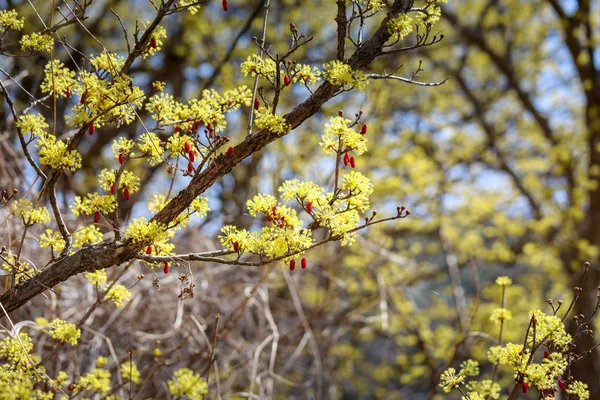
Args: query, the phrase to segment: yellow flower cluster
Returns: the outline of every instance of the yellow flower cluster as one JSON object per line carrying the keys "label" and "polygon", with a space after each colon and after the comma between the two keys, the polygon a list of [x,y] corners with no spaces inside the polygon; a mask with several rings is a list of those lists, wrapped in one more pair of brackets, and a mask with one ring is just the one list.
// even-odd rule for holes
{"label": "yellow flower cluster", "polygon": [[261,107],[256,111],[256,115],[255,122],[256,126],[261,129],[265,129],[269,131],[277,134],[281,136],[286,134],[290,132],[291,126],[282,116],[274,115],[271,113],[269,109],[265,107]]}
{"label": "yellow flower cluster", "polygon": [[74,171],[81,167],[81,154],[76,150],[68,150],[69,141],[63,141],[58,139],[52,134],[49,133],[44,135],[38,136],[38,142],[35,144],[38,149],[39,160],[42,165],[47,165],[54,169],[59,170],[66,169]]}
{"label": "yellow flower cluster", "polygon": [[179,6],[184,7],[188,6],[187,10],[193,15],[197,13],[199,11],[200,7],[201,6],[197,5],[190,6],[190,4],[197,4],[199,0],[180,0],[179,2]]}
{"label": "yellow flower cluster", "polygon": [[241,71],[244,76],[250,75],[253,76],[259,75],[264,77],[273,84],[275,83],[277,68],[275,62],[270,59],[261,59],[257,54],[251,54],[241,65]]}
{"label": "yellow flower cluster", "polygon": [[59,253],[63,251],[65,247],[65,242],[59,232],[53,231],[50,229],[46,229],[46,232],[40,235],[39,244],[41,248],[46,248],[50,247],[53,252],[57,252]]}
{"label": "yellow flower cluster", "polygon": [[91,65],[95,68],[97,72],[106,71],[114,76],[118,74],[122,68],[125,62],[125,58],[117,54],[104,51],[98,55],[90,57],[90,61]]}
{"label": "yellow flower cluster", "polygon": [[587,384],[583,383],[579,381],[575,381],[571,383],[565,391],[569,394],[574,395],[580,400],[588,400],[590,397]]}
{"label": "yellow flower cluster", "polygon": [[352,210],[365,211],[370,207],[369,198],[373,191],[373,185],[369,179],[359,172],[351,171],[343,176],[342,181],[342,189],[348,192],[346,196],[345,196],[348,209]]}
{"label": "yellow flower cluster", "polygon": [[331,154],[335,152],[341,153],[349,151],[354,152],[358,155],[360,155],[367,151],[367,138],[363,135],[348,127],[351,123],[351,121],[339,116],[330,119],[330,122],[326,126],[325,132],[321,139],[320,145],[322,148],[325,154]]}
{"label": "yellow flower cluster", "polygon": [[505,276],[501,276],[497,278],[495,282],[497,285],[505,287],[508,286],[512,285],[512,281],[509,277]]}
{"label": "yellow flower cluster", "polygon": [[72,324],[60,319],[56,319],[50,324],[51,328],[49,333],[52,338],[60,341],[64,343],[68,343],[73,346],[77,345],[78,340],[81,335],[81,331],[76,325]]}
{"label": "yellow flower cluster", "polygon": [[[124,170],[120,176],[119,185],[119,189],[127,188],[131,194],[132,194],[138,191],[140,187],[140,178],[136,175],[130,171]],[[109,169],[104,169],[100,172],[98,182],[101,188],[109,192],[115,184],[117,170]]]}
{"label": "yellow flower cluster", "polygon": [[16,124],[22,134],[29,133],[35,136],[43,136],[47,133],[45,131],[49,126],[43,116],[39,114],[27,114],[20,116]]}
{"label": "yellow flower cluster", "polygon": [[79,196],[75,196],[73,205],[71,207],[71,211],[75,216],[90,215],[97,211],[106,214],[110,214],[116,210],[117,204],[113,195],[101,195],[96,192],[89,194],[83,199]]}
{"label": "yellow flower cluster", "polygon": [[70,88],[76,85],[75,76],[75,72],[64,66],[64,64],[58,60],[53,60],[53,62],[48,62],[45,67],[44,71],[45,77],[40,87],[43,93],[49,93],[54,90],[55,94],[59,97],[68,97],[66,94],[70,92]]}
{"label": "yellow flower cluster", "polygon": [[26,199],[19,199],[13,203],[13,214],[21,218],[25,225],[32,225],[38,223],[47,223],[51,220],[49,211],[46,207],[42,207],[34,208],[33,204],[30,200]]}
{"label": "yellow flower cluster", "polygon": [[21,261],[17,261],[16,256],[12,254],[8,254],[5,258],[5,260],[2,265],[1,268],[10,273],[14,273],[15,284],[19,284],[26,281],[35,275],[37,272],[28,262],[20,260]]}
{"label": "yellow flower cluster", "polygon": [[103,239],[103,235],[98,227],[93,225],[89,225],[77,231],[73,235],[73,243],[72,247],[74,250],[83,247],[87,245],[91,245],[100,243]]}
{"label": "yellow flower cluster", "polygon": [[135,384],[140,383],[140,379],[141,375],[138,369],[136,364],[132,361],[127,361],[122,363],[120,367],[123,380],[129,381]]}
{"label": "yellow flower cluster", "polygon": [[29,354],[33,348],[33,344],[32,340],[28,334],[21,332],[19,336],[20,341],[16,338],[8,336],[3,339],[0,343],[0,357],[7,360],[15,365],[24,363],[29,364]]}
{"label": "yellow flower cluster", "polygon": [[160,140],[157,135],[151,132],[148,132],[141,135],[138,142],[138,148],[147,158],[148,163],[153,166],[160,164],[163,160],[164,149]]}
{"label": "yellow flower cluster", "polygon": [[317,67],[312,67],[308,65],[296,64],[294,70],[292,81],[295,82],[299,82],[305,84],[313,84],[318,82],[321,78],[321,73]]}
{"label": "yellow flower cluster", "polygon": [[355,88],[360,91],[364,91],[368,84],[368,77],[361,71],[353,71],[350,66],[340,61],[336,60],[323,65],[324,72],[322,73],[326,80],[330,83],[337,86],[341,86],[343,90],[350,90]]}
{"label": "yellow flower cluster", "polygon": [[[93,122],[96,128],[112,123],[117,126],[127,125],[136,119],[135,110],[141,106],[145,95],[141,89],[133,84],[133,79],[126,75],[122,74],[110,79],[104,78],[94,72],[81,71],[77,77],[77,84],[71,88],[71,92],[80,95],[80,101],[72,107],[71,114],[67,114],[67,121],[71,126],[80,127]],[[119,65],[120,58],[116,56],[106,56],[100,56],[93,61],[98,65],[111,71],[117,70],[113,64]]]}
{"label": "yellow flower cluster", "polygon": [[505,321],[512,320],[512,314],[508,309],[502,308],[497,308],[493,310],[492,314],[489,319],[494,322],[498,324]]}
{"label": "yellow flower cluster", "polygon": [[2,10],[0,13],[0,26],[17,31],[20,31],[24,26],[24,18],[19,18],[18,13],[14,10]]}
{"label": "yellow flower cluster", "polygon": [[171,395],[178,397],[186,397],[192,400],[201,400],[208,392],[208,386],[205,380],[199,375],[187,368],[182,368],[174,373],[174,379],[168,381],[168,385]]}
{"label": "yellow flower cluster", "polygon": [[107,282],[107,275],[104,269],[100,269],[93,272],[89,272],[85,274],[85,278],[91,283],[95,286],[100,286]]}
{"label": "yellow flower cluster", "polygon": [[[555,315],[549,315],[539,310],[535,310],[530,313],[530,317],[535,316],[536,322],[536,336],[539,338],[546,338],[548,341],[553,343],[558,350],[566,351],[572,339],[571,335],[566,332],[565,327],[561,319]],[[529,342],[533,341],[533,337],[528,337]]]}
{"label": "yellow flower cluster", "polygon": [[98,392],[103,395],[109,393],[112,389],[110,381],[111,373],[107,370],[100,368],[96,368],[82,377],[80,377],[78,383],[74,387],[74,391],[94,391]]}
{"label": "yellow flower cluster", "polygon": [[35,32],[30,35],[25,35],[21,38],[20,42],[22,50],[30,49],[36,51],[46,52],[50,52],[53,48],[54,44],[54,40],[50,34],[44,34]]}
{"label": "yellow flower cluster", "polygon": [[[158,25],[153,31],[150,37],[150,41],[149,45],[145,48],[144,59],[151,55],[153,55],[160,51],[161,47],[164,43],[161,39],[163,39],[167,37],[166,29],[162,26]],[[143,21],[142,25],[145,30],[152,23],[149,21]]]}
{"label": "yellow flower cluster", "polygon": [[119,284],[113,286],[106,295],[105,298],[107,300],[114,300],[115,306],[120,308],[124,306],[125,303],[129,301],[131,297],[131,292],[124,286]]}
{"label": "yellow flower cluster", "polygon": [[402,14],[389,21],[388,26],[388,32],[394,37],[400,40],[412,33],[414,26],[413,22],[411,17],[405,14]]}

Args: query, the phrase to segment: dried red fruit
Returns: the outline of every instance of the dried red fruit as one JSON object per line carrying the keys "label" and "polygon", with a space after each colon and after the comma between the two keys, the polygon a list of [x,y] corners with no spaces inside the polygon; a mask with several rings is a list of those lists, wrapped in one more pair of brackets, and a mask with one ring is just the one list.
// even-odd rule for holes
{"label": "dried red fruit", "polygon": [[201,124],[201,122],[200,121],[196,121],[194,125],[194,126],[193,130],[196,131],[200,128]]}
{"label": "dried red fruit", "polygon": [[288,86],[291,82],[291,81],[288,75],[285,75],[284,78],[284,82],[285,86]]}
{"label": "dried red fruit", "polygon": [[295,260],[291,259],[293,260],[290,260],[289,265],[290,271],[294,271],[295,267]]}
{"label": "dried red fruit", "polygon": [[527,382],[523,382],[522,381],[521,386],[523,393],[527,393],[529,389],[529,384]]}
{"label": "dried red fruit", "polygon": [[225,154],[227,158],[231,158],[233,155],[234,151],[234,147],[232,146],[230,146],[227,150]]}
{"label": "dried red fruit", "polygon": [[168,274],[169,270],[169,264],[168,262],[164,262],[164,265],[163,270],[164,274]]}
{"label": "dried red fruit", "polygon": [[73,383],[71,382],[68,386],[67,390],[69,391],[73,391],[74,387]]}
{"label": "dried red fruit", "polygon": [[69,87],[68,86],[65,90],[65,94],[66,98],[70,98],[71,96],[71,91]]}
{"label": "dried red fruit", "polygon": [[260,108],[260,101],[257,99],[255,99],[254,104],[254,109],[257,110]]}
{"label": "dried red fruit", "polygon": [[544,354],[544,358],[546,359],[550,358],[550,353],[547,351],[545,351]]}
{"label": "dried red fruit", "polygon": [[157,47],[157,43],[156,39],[152,38],[151,43],[151,47],[154,49],[158,48]]}
{"label": "dried red fruit", "polygon": [[272,211],[272,213],[275,217],[277,214],[277,206],[275,206],[277,205],[273,206]]}
{"label": "dried red fruit", "polygon": [[121,152],[118,156],[118,160],[120,165],[122,165],[124,162],[124,156]]}
{"label": "dried red fruit", "polygon": [[115,188],[114,184],[110,186],[110,193],[113,194],[115,193]]}
{"label": "dried red fruit", "polygon": [[352,168],[355,168],[356,164],[354,157],[350,157],[350,164]]}
{"label": "dried red fruit", "polygon": [[239,252],[240,246],[239,248],[239,244],[237,241],[233,243],[234,250],[235,252]]}
{"label": "dried red fruit", "polygon": [[87,91],[84,91],[81,96],[80,100],[80,104],[85,104],[87,96]]}
{"label": "dried red fruit", "polygon": [[100,213],[97,211],[94,212],[93,221],[94,223],[98,223],[100,218]]}
{"label": "dried red fruit", "polygon": [[343,160],[345,166],[347,166],[348,165],[350,161],[350,157],[347,151],[344,155]]}
{"label": "dried red fruit", "polygon": [[307,261],[306,258],[303,257],[301,260],[301,265],[302,269],[306,269],[307,265]]}
{"label": "dried red fruit", "polygon": [[180,132],[180,130],[179,126],[175,126],[174,131],[176,133]]}
{"label": "dried red fruit", "polygon": [[566,391],[567,386],[565,382],[561,379],[558,380],[558,385],[560,389],[564,391],[565,389]]}
{"label": "dried red fruit", "polygon": [[310,214],[312,214],[313,208],[312,209],[312,204],[311,202],[307,202],[306,205],[306,211]]}
{"label": "dried red fruit", "polygon": [[228,4],[227,0],[223,0],[222,2],[222,6],[224,11],[228,11]]}
{"label": "dried red fruit", "polygon": [[195,153],[192,151],[190,151],[189,154],[189,160],[192,162],[196,161],[195,160]]}
{"label": "dried red fruit", "polygon": [[362,126],[361,133],[363,135],[365,135],[367,132],[367,125],[366,123]]}
{"label": "dried red fruit", "polygon": [[268,214],[267,213],[266,218],[267,222],[272,222],[272,219],[270,215]]}
{"label": "dried red fruit", "polygon": [[89,126],[88,132],[90,136],[94,134],[95,130],[95,127],[93,123]]}
{"label": "dried red fruit", "polygon": [[152,255],[152,246],[148,246],[146,250],[146,254],[150,255],[151,253]]}
{"label": "dried red fruit", "polygon": [[128,188],[125,188],[123,192],[123,197],[124,195],[125,200],[129,200],[130,198],[130,194]]}
{"label": "dried red fruit", "polygon": [[191,173],[193,172],[194,168],[193,164],[190,162],[189,162],[187,167],[188,173],[192,174]]}
{"label": "dried red fruit", "polygon": [[184,149],[186,153],[189,153],[191,151],[191,147],[189,143],[186,141],[184,144]]}

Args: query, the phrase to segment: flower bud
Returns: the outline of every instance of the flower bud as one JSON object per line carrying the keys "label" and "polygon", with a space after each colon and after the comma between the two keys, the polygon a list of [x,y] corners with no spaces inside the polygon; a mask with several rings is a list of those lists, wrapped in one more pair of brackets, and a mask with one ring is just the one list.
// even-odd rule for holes
{"label": "flower bud", "polygon": [[311,202],[307,202],[306,205],[306,211],[310,214],[312,214],[313,208],[312,209],[312,204]]}

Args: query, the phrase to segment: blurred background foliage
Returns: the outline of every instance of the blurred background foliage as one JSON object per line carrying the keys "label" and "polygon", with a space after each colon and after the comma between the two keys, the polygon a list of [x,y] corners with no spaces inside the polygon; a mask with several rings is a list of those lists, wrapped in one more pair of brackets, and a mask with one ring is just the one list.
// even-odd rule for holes
{"label": "blurred background foliage", "polygon": [[[584,260],[592,262],[592,270],[575,313],[591,314],[600,280],[600,87],[600,2],[588,0],[453,0],[443,6],[443,18],[433,32],[445,35],[442,43],[410,52],[399,52],[372,63],[369,73],[388,72],[425,82],[449,81],[438,87],[425,87],[391,80],[372,80],[366,92],[338,96],[318,115],[284,138],[246,160],[208,191],[212,211],[204,221],[183,231],[175,241],[178,252],[210,250],[219,246],[215,234],[224,223],[250,228],[254,222],[245,209],[246,199],[259,192],[274,193],[280,182],[295,177],[328,185],[333,166],[323,160],[318,144],[325,120],[342,110],[349,117],[361,110],[368,125],[369,152],[357,159],[357,169],[374,181],[373,209],[383,216],[392,215],[401,203],[413,211],[409,218],[390,224],[379,224],[362,233],[353,247],[330,245],[308,253],[309,269],[291,274],[279,265],[258,268],[192,264],[197,297],[180,303],[177,273],[160,277],[160,291],[152,286],[153,273],[137,263],[121,280],[133,286],[134,299],[122,310],[104,304],[88,322],[81,346],[61,352],[47,370],[64,369],[75,377],[91,368],[97,355],[111,354],[122,362],[130,349],[145,378],[139,398],[165,393],[164,383],[176,367],[186,366],[201,373],[207,368],[216,315],[220,315],[217,361],[210,384],[211,397],[256,396],[268,398],[417,399],[460,398],[457,394],[438,393],[437,384],[441,371],[470,357],[482,361],[482,376],[491,375],[491,365],[485,362],[487,348],[496,343],[499,326],[490,320],[491,311],[499,306],[501,288],[492,283],[498,275],[509,275],[516,284],[507,289],[506,307],[514,313],[504,332],[506,341],[522,342],[532,308],[548,311],[547,298],[569,302],[573,286],[579,285]],[[197,15],[185,13],[166,18],[167,40],[158,56],[135,64],[131,73],[143,88],[160,79],[177,99],[190,100],[207,87],[222,91],[254,80],[240,76],[239,63],[258,50],[251,37],[261,35],[264,13],[262,1],[232,0],[226,14],[218,1],[209,1]],[[273,53],[286,51],[290,21],[314,40],[297,53],[297,61],[318,66],[336,57],[335,6],[331,1],[270,0],[267,39]],[[152,19],[154,9],[148,0],[95,0],[85,26],[110,50],[127,50],[115,11],[132,34],[137,19]],[[61,181],[64,203],[93,189],[99,170],[115,163],[109,147],[116,135],[133,136],[142,128],[135,124],[121,128],[105,127],[82,144],[85,153],[83,169]],[[43,316],[77,320],[95,300],[93,289],[79,276],[62,285],[58,294],[38,298],[14,315],[18,321]],[[0,188],[26,190],[32,179],[17,148],[8,109],[1,104]],[[144,202],[167,188],[170,182],[165,170],[140,164],[136,173],[144,179],[136,201],[120,205],[123,215],[139,216],[147,212]],[[44,56],[1,58],[0,65],[32,93],[39,93],[39,80],[48,58]],[[589,385],[592,395],[600,396],[600,357],[597,350],[576,365],[574,374]],[[97,41],[75,24],[62,30],[70,45],[88,55],[100,51]],[[16,8],[26,19],[26,32],[42,28],[27,1],[0,0],[0,8]],[[247,108],[229,116],[227,134],[235,143],[246,135]],[[309,94],[299,85],[283,96],[280,111],[286,113]],[[40,14],[48,15],[52,2],[38,2]],[[54,56],[71,66],[65,53],[58,46]],[[579,349],[592,348],[594,339],[582,338]],[[20,90],[18,100],[23,105],[29,100]],[[57,132],[69,130],[59,118]],[[163,356],[152,356],[157,345]],[[500,382],[513,382],[507,373]],[[50,121],[52,111],[41,108]],[[537,399],[537,392],[521,397]]]}

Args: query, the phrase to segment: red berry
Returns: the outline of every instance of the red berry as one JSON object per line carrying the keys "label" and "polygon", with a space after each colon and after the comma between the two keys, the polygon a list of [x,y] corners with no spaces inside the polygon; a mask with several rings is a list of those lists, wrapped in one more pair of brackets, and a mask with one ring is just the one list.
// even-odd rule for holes
{"label": "red berry", "polygon": [[273,215],[276,216],[277,212],[277,206],[275,206],[277,205],[273,206],[272,211]]}
{"label": "red berry", "polygon": [[312,208],[312,204],[311,202],[307,202],[306,205],[306,211],[310,214],[312,214],[313,209]]}
{"label": "red berry", "polygon": [[180,132],[180,130],[179,126],[175,126],[174,131],[174,133],[176,133]]}
{"label": "red berry", "polygon": [[266,216],[267,222],[272,222],[272,219],[270,215],[268,213]]}
{"label": "red berry", "polygon": [[120,165],[122,165],[124,162],[124,156],[121,152],[118,156],[118,160]]}
{"label": "red berry", "polygon": [[114,184],[110,186],[110,193],[113,194],[115,193],[115,188]]}
{"label": "red berry", "polygon": [[89,126],[88,132],[90,136],[94,134],[95,130],[95,127],[93,123]]}
{"label": "red berry", "polygon": [[71,96],[71,91],[69,87],[68,86],[65,90],[65,94],[66,98],[70,98]]}
{"label": "red berry", "polygon": [[529,389],[529,384],[526,382],[522,382],[521,385],[523,393],[527,393]]}
{"label": "red berry", "polygon": [[227,0],[223,0],[222,2],[222,6],[224,11],[228,11],[228,4]]}
{"label": "red berry", "polygon": [[99,222],[100,214],[97,210],[96,212],[95,210],[93,220],[94,223],[98,223]]}
{"label": "red berry", "polygon": [[195,153],[192,151],[190,151],[189,154],[189,160],[192,162],[196,161],[195,160]]}
{"label": "red berry", "polygon": [[87,96],[87,91],[84,91],[82,95],[81,94],[80,102],[81,104],[85,104]]}
{"label": "red berry", "polygon": [[260,108],[260,101],[257,99],[255,99],[254,104],[254,109],[257,110]]}
{"label": "red berry", "polygon": [[71,382],[68,386],[68,391],[73,391],[74,387],[73,383]]}
{"label": "red berry", "polygon": [[350,160],[350,164],[352,168],[355,168],[356,164],[354,157],[351,157]]}
{"label": "red berry", "polygon": [[158,48],[157,47],[157,43],[156,39],[153,38],[151,41],[151,47],[154,49]]}
{"label": "red berry", "polygon": [[201,122],[200,121],[196,121],[194,125],[194,126],[193,130],[196,131],[200,128],[201,124]]}
{"label": "red berry", "polygon": [[367,125],[366,123],[362,126],[361,133],[363,135],[365,135],[367,132]]}
{"label": "red berry", "polygon": [[306,269],[307,265],[307,261],[306,258],[303,257],[301,260],[301,265],[302,269]]}
{"label": "red berry", "polygon": [[544,354],[544,358],[546,359],[550,358],[550,353],[547,351],[545,351]]}
{"label": "red berry", "polygon": [[348,165],[350,161],[350,157],[348,153],[349,152],[346,152],[343,159],[344,165],[346,166]]}
{"label": "red berry", "polygon": [[187,167],[188,173],[192,174],[191,173],[193,172],[194,168],[193,164],[190,162],[189,162]]}
{"label": "red berry", "polygon": [[567,386],[563,380],[561,379],[558,380],[558,385],[560,389],[564,391],[565,389],[566,391]]}
{"label": "red berry", "polygon": [[146,250],[146,254],[150,255],[151,253],[152,255],[152,246],[148,246]]}
{"label": "red berry", "polygon": [[295,260],[291,259],[293,260],[290,260],[289,265],[290,271],[294,271],[295,267]]}
{"label": "red berry", "polygon": [[233,243],[234,250],[235,252],[239,252],[240,246],[239,248],[239,244],[237,241]]}
{"label": "red berry", "polygon": [[231,158],[233,155],[234,151],[234,147],[232,146],[230,146],[227,150],[225,154],[227,158]]}
{"label": "red berry", "polygon": [[190,153],[191,149],[191,148],[190,144],[186,141],[184,144],[184,149],[186,153]]}
{"label": "red berry", "polygon": [[129,200],[130,198],[130,194],[128,188],[125,188],[123,192],[123,197],[124,195],[125,200]]}
{"label": "red berry", "polygon": [[164,265],[163,270],[164,274],[168,274],[169,270],[169,264],[168,262],[164,262]]}
{"label": "red berry", "polygon": [[288,75],[285,75],[284,78],[284,82],[285,86],[288,86],[291,82],[291,81]]}

